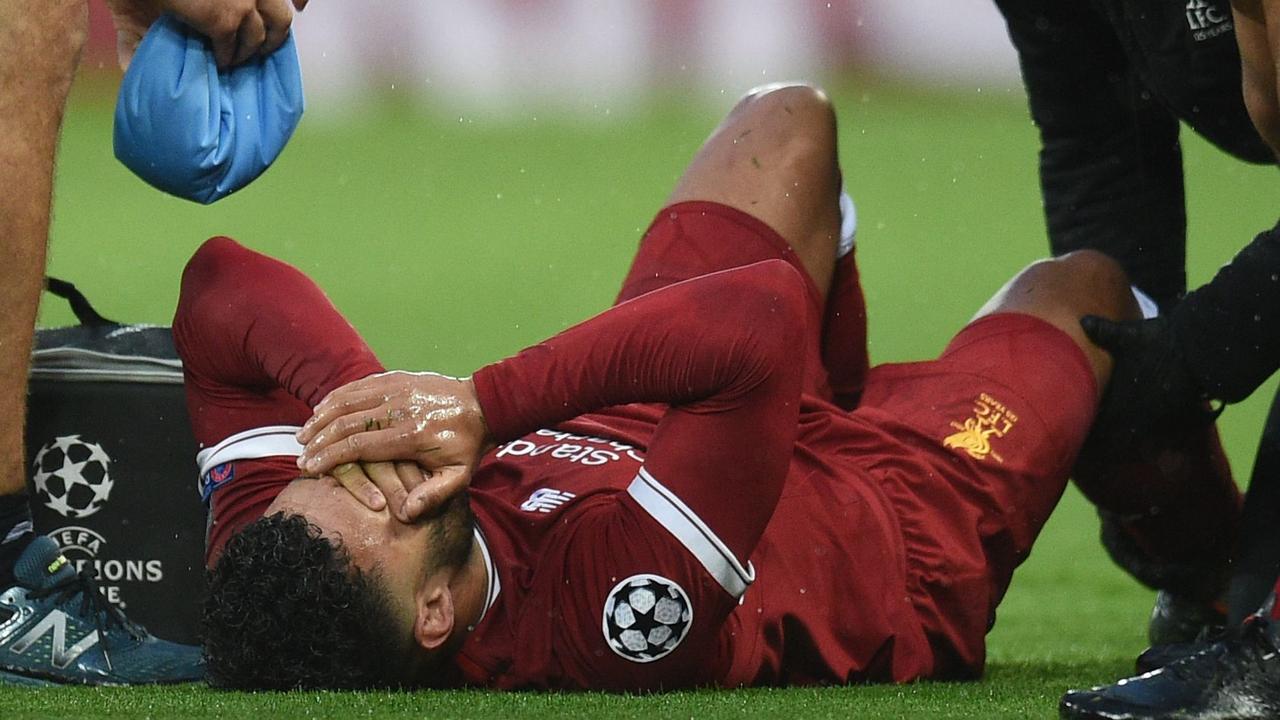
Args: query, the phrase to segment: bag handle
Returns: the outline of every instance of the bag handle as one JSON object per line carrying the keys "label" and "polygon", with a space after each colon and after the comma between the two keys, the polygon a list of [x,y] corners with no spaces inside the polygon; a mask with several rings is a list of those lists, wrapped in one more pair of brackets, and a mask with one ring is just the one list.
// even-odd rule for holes
{"label": "bag handle", "polygon": [[54,295],[67,300],[73,313],[82,325],[89,326],[119,325],[119,323],[105,318],[95,310],[83,293],[77,289],[74,284],[51,276],[45,276],[45,289]]}

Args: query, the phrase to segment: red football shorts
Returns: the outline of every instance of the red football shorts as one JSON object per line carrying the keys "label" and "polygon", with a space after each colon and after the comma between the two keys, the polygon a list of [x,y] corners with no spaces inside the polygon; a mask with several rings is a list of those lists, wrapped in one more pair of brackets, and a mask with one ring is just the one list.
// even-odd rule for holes
{"label": "red football shorts", "polygon": [[1066,333],[1035,317],[1021,314],[999,314],[977,319],[956,336],[936,361],[876,366],[869,375],[861,405],[850,416],[878,438],[878,447],[864,453],[858,463],[877,483],[895,510],[902,531],[907,567],[907,589],[935,654],[933,677],[967,677],[981,672],[985,658],[985,638],[1015,568],[1026,558],[1035,539],[1060,498],[1096,411],[1098,390],[1085,354]]}

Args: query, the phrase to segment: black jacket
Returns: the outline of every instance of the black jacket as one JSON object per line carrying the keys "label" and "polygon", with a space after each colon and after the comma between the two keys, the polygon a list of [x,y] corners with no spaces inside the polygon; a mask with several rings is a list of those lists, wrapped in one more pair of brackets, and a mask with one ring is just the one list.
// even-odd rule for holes
{"label": "black jacket", "polygon": [[[1083,248],[1102,250],[1122,262],[1135,284],[1169,309],[1185,290],[1185,216],[1179,120],[1224,151],[1249,163],[1275,163],[1275,158],[1252,126],[1243,104],[1239,58],[1228,0],[996,0],[1018,52],[1032,115],[1041,133],[1040,172],[1050,244],[1055,255]],[[1231,400],[1248,394],[1280,364],[1280,325],[1266,322],[1272,308],[1280,308],[1280,284],[1270,278],[1280,271],[1280,232],[1263,233],[1208,286],[1192,293],[1174,314],[1174,325],[1209,393]]]}

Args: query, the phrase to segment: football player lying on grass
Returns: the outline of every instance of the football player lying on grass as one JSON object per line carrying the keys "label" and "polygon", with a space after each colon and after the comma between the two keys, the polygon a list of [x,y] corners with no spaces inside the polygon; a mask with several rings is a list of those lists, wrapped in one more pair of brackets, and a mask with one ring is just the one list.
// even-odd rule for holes
{"label": "football player lying on grass", "polygon": [[[461,379],[426,373],[388,373],[314,284],[296,270],[219,237],[203,245],[184,273],[174,332],[185,363],[189,404],[212,514],[208,560],[213,568],[203,630],[211,682],[238,688],[433,686],[634,689],[979,677],[984,667],[986,633],[1012,576],[1059,498],[1086,437],[1112,362],[1080,330],[1080,315],[1130,319],[1139,313],[1126,278],[1112,261],[1091,251],[1033,264],[1007,283],[935,361],[868,368],[863,300],[852,251],[853,207],[841,191],[833,110],[821,91],[799,85],[761,88],[746,96],[701,148],[644,237],[615,306],[555,337]],[[1079,479],[1093,497],[1119,512],[1159,504],[1173,524],[1143,528],[1148,546],[1177,554],[1161,561],[1206,561],[1188,537],[1214,537],[1235,520],[1235,488],[1150,472],[1114,492],[1116,457]]]}

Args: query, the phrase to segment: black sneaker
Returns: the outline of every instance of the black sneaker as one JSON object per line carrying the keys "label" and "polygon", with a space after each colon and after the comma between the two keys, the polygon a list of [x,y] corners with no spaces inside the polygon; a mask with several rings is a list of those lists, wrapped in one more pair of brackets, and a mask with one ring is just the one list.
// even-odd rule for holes
{"label": "black sneaker", "polygon": [[1212,642],[1193,642],[1177,642],[1150,646],[1139,655],[1135,662],[1136,673],[1141,674],[1150,672],[1172,664],[1206,649]]}
{"label": "black sneaker", "polygon": [[88,572],[77,574],[52,539],[37,536],[23,552],[15,567],[16,585],[0,589],[0,684],[37,685],[71,684],[104,685],[166,684],[201,681],[205,673],[200,647],[161,641],[133,622],[103,596]]}
{"label": "black sneaker", "polygon": [[1254,616],[1240,628],[1197,652],[1151,672],[1085,691],[1069,691],[1060,701],[1060,717],[1066,720],[1248,720],[1280,717],[1280,629],[1262,617]]}
{"label": "black sneaker", "polygon": [[1148,626],[1148,641],[1153,646],[1202,642],[1215,632],[1221,631],[1226,623],[1225,605],[1220,601],[1207,601],[1190,598],[1170,591],[1162,590],[1157,593]]}

